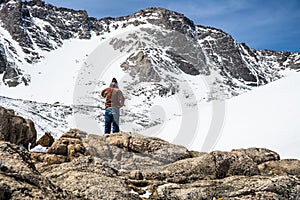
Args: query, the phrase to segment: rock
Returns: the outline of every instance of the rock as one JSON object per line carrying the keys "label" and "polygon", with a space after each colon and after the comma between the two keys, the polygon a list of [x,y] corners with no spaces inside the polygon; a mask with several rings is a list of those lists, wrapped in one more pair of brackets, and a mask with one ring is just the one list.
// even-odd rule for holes
{"label": "rock", "polygon": [[42,146],[45,147],[49,147],[54,143],[54,139],[50,132],[46,132],[37,142],[37,144]]}
{"label": "rock", "polygon": [[83,155],[87,155],[88,153],[85,148],[82,141],[83,138],[86,137],[87,133],[76,129],[71,129],[71,130],[65,133],[57,140],[53,143],[51,147],[47,150],[46,154],[53,154],[65,156],[67,157],[69,161],[75,158]]}
{"label": "rock", "polygon": [[9,110],[4,108],[0,106],[0,140],[8,141],[15,144],[24,146],[24,147],[28,149],[29,145],[30,144],[31,144],[31,148],[35,146],[36,146],[36,141],[37,133],[34,124],[31,120],[18,116],[15,115],[13,110]]}
{"label": "rock", "polygon": [[217,200],[222,199],[249,200],[256,199],[254,200],[277,199],[295,199],[299,198],[300,181],[299,178],[294,177],[282,176],[267,177],[261,176],[233,176],[218,180],[203,180],[187,184],[180,184],[170,183],[158,186],[154,192],[153,190],[152,199],[175,199],[186,200],[190,199],[194,200],[205,199],[213,199]]}
{"label": "rock", "polygon": [[61,141],[59,140],[53,143],[53,144],[47,151],[48,154],[53,154],[67,156],[68,154],[68,148],[67,144],[60,143]]}
{"label": "rock", "polygon": [[74,199],[74,197],[51,182],[40,174],[31,161],[30,156],[27,150],[16,145],[12,144],[8,142],[0,141],[0,199],[41,199]]}
{"label": "rock", "polygon": [[156,138],[152,137],[148,137],[137,134],[129,133],[115,133],[109,135],[101,136],[93,135],[89,135],[84,141],[84,145],[91,155],[97,157],[101,159],[111,167],[116,169],[131,170],[137,170],[154,169],[179,160],[190,157],[188,150],[182,146],[171,144],[163,140]]}
{"label": "rock", "polygon": [[[234,150],[228,152],[216,151],[209,153],[190,151],[181,146],[171,144],[161,139],[130,133],[117,133],[101,136],[91,135],[76,129],[72,129],[63,135],[48,149],[47,153],[41,153],[29,152],[22,148],[8,142],[0,141],[0,199],[24,199],[28,198],[43,199],[141,199],[147,196],[151,199],[213,199],[217,200],[226,199],[299,199],[300,183],[300,161],[295,159],[279,160],[279,155],[271,150],[254,148]],[[6,113],[13,114],[13,110]]]}
{"label": "rock", "polygon": [[122,200],[133,199],[131,200],[140,199],[138,196],[130,193],[131,189],[130,189],[122,178],[117,176],[116,170],[102,164],[100,159],[93,157],[86,156],[82,156],[71,161],[72,162],[65,163],[58,165],[52,165],[40,168],[41,173],[47,178],[51,180],[57,185],[68,191],[72,192],[75,197],[82,199],[118,199]]}
{"label": "rock", "polygon": [[170,182],[175,183],[190,183],[194,181],[206,179],[220,179],[231,176],[238,175],[250,176],[259,175],[260,172],[256,163],[242,151],[242,152],[237,151],[227,152],[215,151],[208,154],[198,154],[199,156],[178,161],[152,171],[147,171],[142,173],[143,177],[148,180],[154,180]]}
{"label": "rock", "polygon": [[216,178],[222,178],[235,175],[243,175],[248,176],[259,175],[259,172],[257,164],[245,153],[242,151],[223,152],[219,151],[216,151],[211,153],[214,157],[216,166]]}
{"label": "rock", "polygon": [[209,154],[205,154],[199,157],[183,159],[160,168],[150,171],[143,172],[142,175],[146,180],[150,180],[163,181],[175,183],[187,183],[192,182],[196,180],[209,179],[216,179],[217,175],[216,172],[216,168],[215,161],[213,155]]}
{"label": "rock", "polygon": [[244,152],[247,155],[255,162],[258,164],[260,164],[269,161],[275,161],[280,159],[280,158],[279,154],[271,150],[263,148],[248,148],[246,149],[238,149],[232,150],[232,152],[236,152],[236,151],[240,152]]}
{"label": "rock", "polygon": [[30,155],[33,163],[35,164],[36,168],[38,168],[49,165],[56,164],[60,164],[66,162],[68,162],[68,157],[66,156],[53,154],[39,153],[34,152],[30,152]]}
{"label": "rock", "polygon": [[[121,64],[121,67],[133,77],[138,77],[140,81],[145,81],[145,82],[149,81],[159,82],[161,79],[160,75],[155,70],[151,62],[150,57],[143,52],[144,51],[140,51],[136,53],[131,55],[130,56],[125,62]],[[123,42],[125,41],[118,41],[113,44],[115,49],[119,45],[120,47],[124,46],[119,43]],[[135,67],[138,66],[140,67]]]}
{"label": "rock", "polygon": [[189,151],[190,155],[192,158],[195,157],[199,157],[207,153],[203,152],[193,151]]}
{"label": "rock", "polygon": [[263,163],[258,166],[261,173],[261,174],[268,175],[293,175],[300,176],[300,161],[295,159],[286,159],[282,160],[276,161],[271,161]]}

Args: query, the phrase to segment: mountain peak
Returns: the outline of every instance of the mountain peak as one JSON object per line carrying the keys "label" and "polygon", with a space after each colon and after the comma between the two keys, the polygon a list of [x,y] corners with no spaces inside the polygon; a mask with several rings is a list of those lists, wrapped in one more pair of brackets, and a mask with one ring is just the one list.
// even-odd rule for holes
{"label": "mountain peak", "polygon": [[187,17],[180,13],[166,9],[162,8],[158,8],[152,7],[151,8],[147,8],[139,11],[132,15],[130,16],[135,18],[140,17],[148,17],[147,21],[155,25],[163,26],[164,28],[171,29],[185,33],[186,33],[188,28],[189,29],[195,30],[195,26],[193,21],[187,18]]}

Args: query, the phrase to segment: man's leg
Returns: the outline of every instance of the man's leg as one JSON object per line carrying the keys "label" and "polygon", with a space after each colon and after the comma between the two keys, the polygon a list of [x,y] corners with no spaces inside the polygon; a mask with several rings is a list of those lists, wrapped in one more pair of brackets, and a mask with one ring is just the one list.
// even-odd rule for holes
{"label": "man's leg", "polygon": [[111,131],[111,125],[113,121],[113,116],[110,109],[108,108],[109,109],[105,109],[105,131],[104,129],[105,134],[109,134]]}
{"label": "man's leg", "polygon": [[120,114],[119,113],[119,109],[114,109],[113,115],[113,119],[112,124],[113,122],[113,133],[120,132],[119,127],[119,118]]}

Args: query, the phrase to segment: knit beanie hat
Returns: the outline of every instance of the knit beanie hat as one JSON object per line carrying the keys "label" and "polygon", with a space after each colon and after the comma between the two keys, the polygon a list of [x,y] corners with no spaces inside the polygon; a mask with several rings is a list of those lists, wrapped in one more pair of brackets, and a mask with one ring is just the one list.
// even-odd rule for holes
{"label": "knit beanie hat", "polygon": [[113,77],[112,82],[117,83],[118,83],[115,77],[114,79]]}
{"label": "knit beanie hat", "polygon": [[113,78],[111,83],[110,86],[111,87],[118,88],[118,83],[116,79],[117,78]]}

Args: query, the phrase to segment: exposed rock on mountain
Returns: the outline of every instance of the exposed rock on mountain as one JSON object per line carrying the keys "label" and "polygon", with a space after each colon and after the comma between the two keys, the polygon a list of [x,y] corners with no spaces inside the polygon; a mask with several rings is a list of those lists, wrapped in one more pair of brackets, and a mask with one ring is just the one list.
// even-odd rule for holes
{"label": "exposed rock on mountain", "polygon": [[191,157],[188,151],[185,147],[171,144],[167,142],[157,138],[150,138],[140,135],[129,133],[116,133],[116,134],[101,136],[94,135],[90,135],[84,140],[84,144],[91,155],[99,158],[105,163],[113,168],[120,170],[120,169],[127,170],[133,170],[150,169],[157,168],[184,158]]}
{"label": "exposed rock on mountain", "polygon": [[189,184],[178,184],[170,183],[158,186],[156,193],[152,196],[155,196],[154,199],[185,199],[183,200],[191,199],[195,200],[200,199],[227,199],[246,200],[255,199],[259,200],[268,199],[295,199],[299,198],[298,194],[299,190],[299,178],[294,177],[282,176],[253,176],[249,177],[245,176],[234,176],[226,178],[219,180],[203,180],[199,181]]}
{"label": "exposed rock on mountain", "polygon": [[29,152],[23,148],[8,142],[0,141],[0,199],[66,199],[70,199],[74,198],[72,195],[51,182],[50,180],[46,178],[36,169],[31,160]]}
{"label": "exposed rock on mountain", "polygon": [[[257,163],[249,156],[244,151],[251,151],[251,149],[242,149],[240,150],[235,150],[228,152],[215,151],[208,154],[203,154],[193,158],[190,158],[174,162],[161,168],[157,170],[151,171],[146,172],[143,176],[144,178],[152,180],[164,180],[168,182],[177,183],[182,183],[192,182],[198,180],[216,179],[220,179],[231,176],[236,176],[241,175],[250,176],[259,175],[260,173]],[[261,158],[273,160],[278,160],[278,154],[272,151],[264,149],[256,149],[256,151],[265,151],[276,156],[270,157],[269,158],[262,153],[260,156]]]}
{"label": "exposed rock on mountain", "polygon": [[[214,71],[218,71],[224,79],[224,81],[230,82],[231,86],[238,87],[237,83],[234,83],[233,79],[239,80],[246,89],[249,86],[259,86],[275,80],[282,76],[277,73],[281,70],[287,68],[299,69],[299,54],[286,52],[264,51],[258,51],[250,48],[244,43],[240,44],[234,40],[231,36],[218,29],[196,25],[182,14],[159,8],[149,8],[125,17],[97,19],[88,16],[86,11],[77,11],[70,9],[56,7],[39,0],[25,1],[17,0],[1,1],[0,19],[5,19],[2,26],[11,35],[11,39],[7,38],[1,40],[0,53],[0,72],[7,74],[3,78],[5,83],[11,86],[15,86],[22,82],[28,83],[30,78],[22,74],[23,70],[21,66],[25,63],[31,63],[38,62],[44,56],[42,51],[50,51],[61,47],[64,41],[71,38],[90,39],[95,32],[97,36],[123,29],[124,30],[131,25],[142,28],[146,24],[153,26],[147,30],[153,32],[159,45],[153,51],[157,53],[161,59],[166,60],[162,57],[165,53],[173,62],[173,68],[177,66],[186,73],[196,75],[202,73],[209,74]],[[169,32],[169,36],[160,37],[155,28],[159,28],[161,33]],[[151,62],[147,69],[148,73],[150,68],[160,64]],[[149,48],[145,42],[137,52],[144,48]],[[20,46],[25,55],[20,57],[21,52],[17,50]],[[17,42],[19,47],[15,46],[13,42]],[[131,70],[136,71],[137,66]],[[148,51],[145,56],[150,56]],[[128,59],[135,59],[135,56]],[[183,35],[179,39],[178,35]]]}
{"label": "exposed rock on mountain", "polygon": [[15,115],[13,110],[9,110],[4,108],[0,106],[0,140],[8,141],[15,144],[25,146],[23,147],[28,148],[30,143],[32,149],[36,144],[37,133],[35,129],[34,123],[29,119],[24,119],[23,117],[17,116]]}
{"label": "exposed rock on mountain", "polygon": [[54,143],[54,139],[50,132],[46,132],[37,142],[37,144],[42,146],[43,147],[49,147]]}
{"label": "exposed rock on mountain", "polygon": [[299,169],[300,163],[300,161],[295,159],[285,159],[283,160],[275,161],[271,161],[265,162],[263,163],[258,166],[261,173],[267,175],[298,175],[299,177],[300,173]]}
{"label": "exposed rock on mountain", "polygon": [[[147,198],[156,199],[215,199],[222,198],[227,199],[294,199],[299,197],[300,181],[298,160],[281,160],[276,152],[266,149],[257,148],[241,149],[236,149],[229,152],[215,151],[210,153],[192,152],[180,146],[170,144],[160,139],[143,136],[131,133],[118,133],[102,136],[88,135],[78,130],[72,129],[57,141],[81,139],[88,155],[80,154],[78,158],[61,160],[58,164],[39,160],[45,164],[36,163],[37,157],[33,158],[40,172],[47,178],[67,191],[73,192],[75,196],[89,199],[98,198],[119,198],[124,199],[128,198],[135,199]],[[45,153],[44,157],[55,154]],[[61,152],[54,152],[58,157]]]}
{"label": "exposed rock on mountain", "polygon": [[47,178],[51,180],[56,184],[70,192],[79,199],[120,199],[124,200],[131,199],[140,199],[137,195],[131,194],[131,190],[123,178],[117,175],[117,171],[103,164],[98,158],[94,157],[80,157],[70,162],[57,165],[52,165],[45,167],[39,168],[40,172]]}
{"label": "exposed rock on mountain", "polygon": [[48,154],[54,154],[64,156],[66,156],[66,160],[73,160],[73,159],[82,155],[87,155],[85,147],[83,146],[82,139],[87,136],[87,133],[77,130],[71,130],[68,132],[63,134],[59,139],[55,141],[52,145],[47,151]]}

